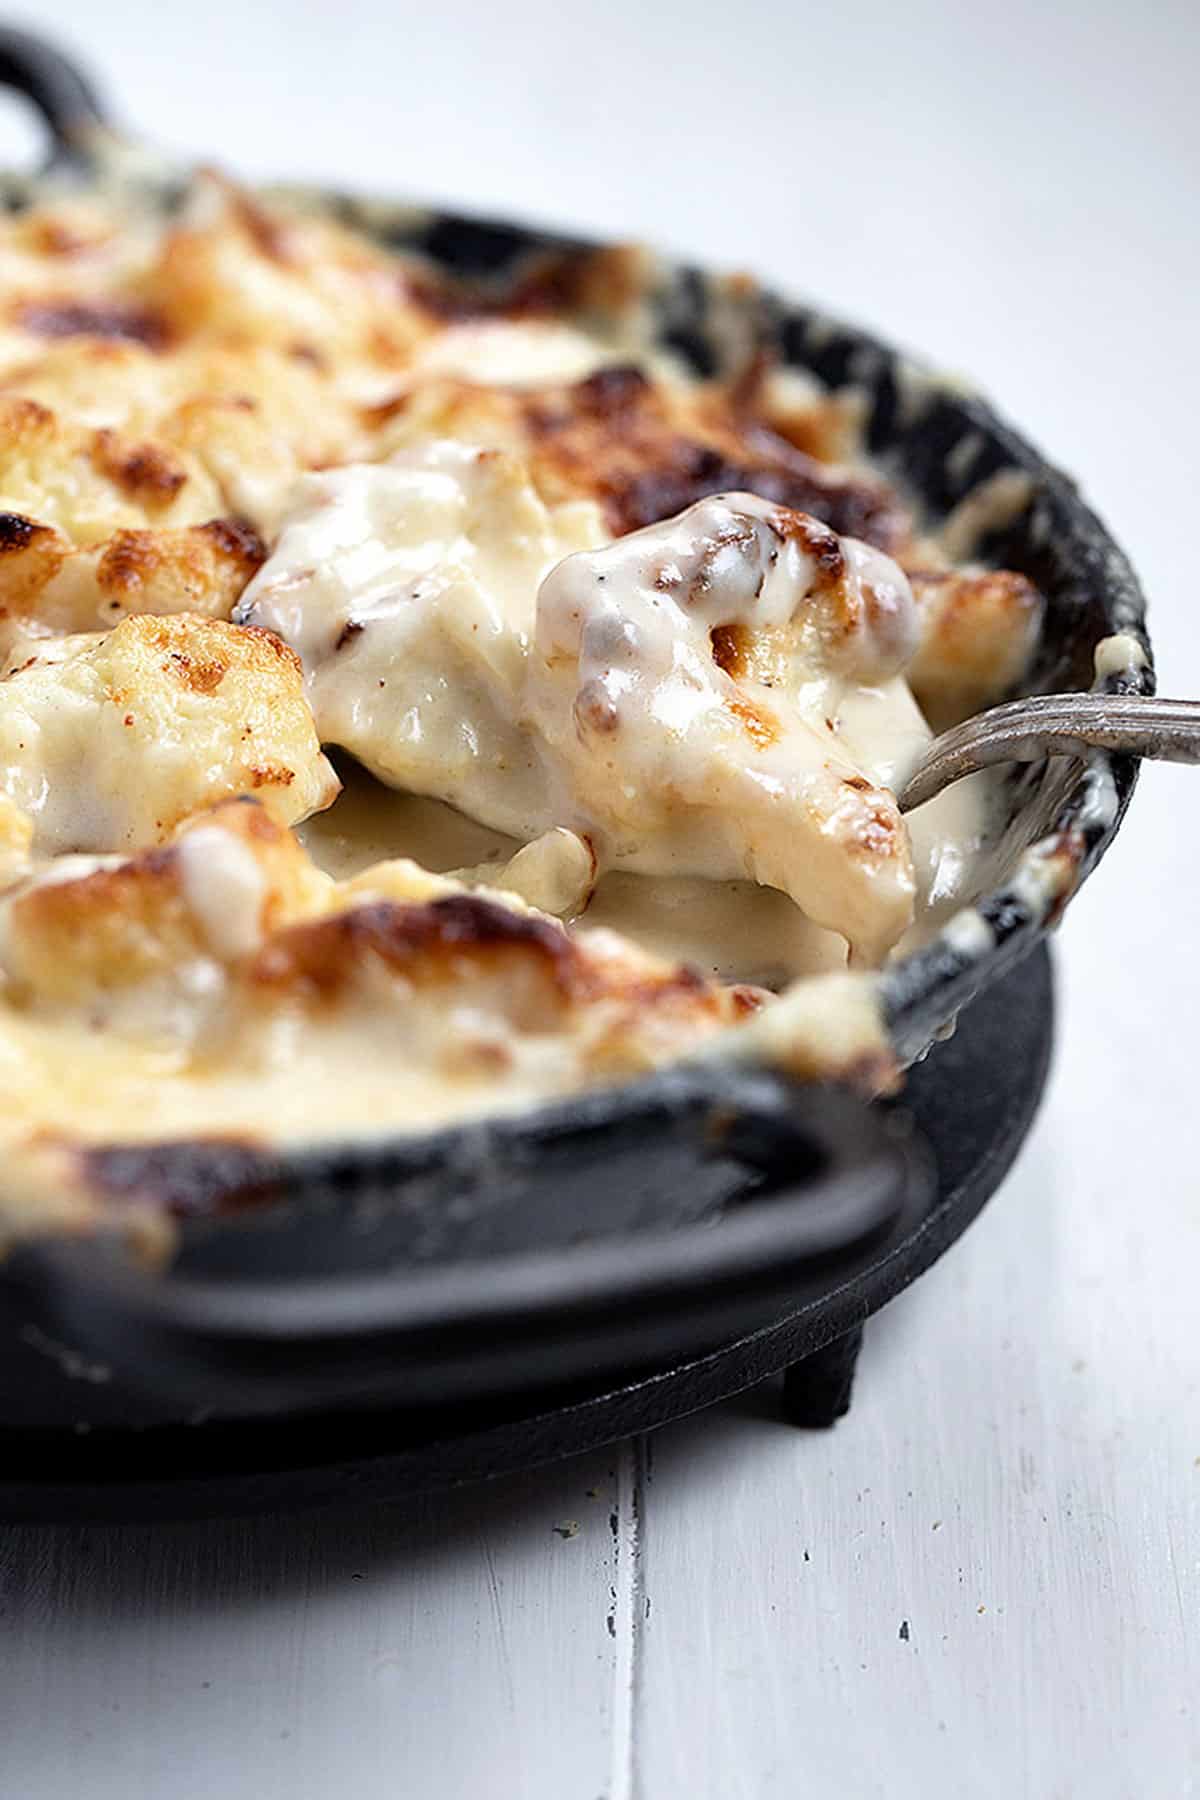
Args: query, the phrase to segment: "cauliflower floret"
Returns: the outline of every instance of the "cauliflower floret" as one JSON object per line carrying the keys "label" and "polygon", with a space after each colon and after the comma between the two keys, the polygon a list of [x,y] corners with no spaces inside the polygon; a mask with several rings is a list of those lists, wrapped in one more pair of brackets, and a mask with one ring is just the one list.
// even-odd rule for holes
{"label": "cauliflower floret", "polygon": [[403,453],[387,465],[350,467],[303,478],[274,554],[247,590],[234,617],[275,631],[301,653],[322,741],[344,746],[384,781],[449,801],[493,824],[500,813],[522,836],[525,818],[537,805],[542,773],[518,718],[537,584],[565,554],[604,540],[603,523],[587,501],[550,509],[540,500],[522,465],[497,453],[445,442]]}
{"label": "cauliflower floret", "polygon": [[102,541],[117,529],[148,524],[174,526],[201,522],[222,512],[221,496],[214,482],[193,458],[154,438],[143,439],[106,428],[83,427],[26,397],[0,397],[0,510],[28,517],[61,532],[72,545],[87,547]]}
{"label": "cauliflower floret", "polygon": [[1043,609],[1042,597],[1026,576],[1012,571],[984,569],[920,569],[909,573],[920,614],[921,640],[910,671],[911,683],[931,724],[937,731],[1008,697],[1027,669],[1038,639]]}
{"label": "cauliflower floret", "polygon": [[844,697],[868,688],[885,691],[891,750],[897,728],[925,736],[900,674],[916,645],[916,613],[904,574],[882,553],[834,533],[816,521],[744,493],[704,500],[673,520],[564,561],[542,584],[522,713],[569,798],[569,816],[557,820],[587,834],[603,864],[660,875],[693,874],[715,879],[746,878],[787,893],[814,923],[841,932],[861,958],[877,961],[912,922],[915,888],[909,841],[893,795],[874,777],[871,755],[852,754],[837,725]]}
{"label": "cauliflower floret", "polygon": [[38,854],[126,850],[163,841],[188,814],[227,796],[254,792],[277,821],[288,825],[330,804],[340,784],[320,750],[296,655],[270,634],[184,614],[172,618],[130,617],[112,632],[58,640],[0,681],[0,790],[33,816]]}
{"label": "cauliflower floret", "polygon": [[166,235],[161,253],[140,282],[140,295],[164,320],[169,331],[195,339],[236,344],[251,341],[288,347],[300,343],[320,353],[402,364],[433,327],[425,312],[408,301],[407,283],[393,256],[331,219],[264,207],[252,194],[211,173],[193,183],[186,217]]}
{"label": "cauliflower floret", "polygon": [[83,427],[24,397],[0,396],[0,619],[6,644],[27,624],[42,632],[98,625],[104,617],[97,571],[106,551],[121,534],[154,528],[170,546],[188,526],[216,520],[222,509],[220,491],[196,459],[156,438],[138,438],[106,428]]}
{"label": "cauliflower floret", "polygon": [[[453,803],[476,820],[526,842],[563,826],[603,868],[755,881],[787,892],[814,922],[842,932],[860,955],[876,961],[911,922],[915,888],[907,835],[884,781],[891,775],[898,732],[911,750],[929,739],[900,675],[916,644],[916,613],[905,576],[886,556],[805,516],[747,494],[723,495],[602,549],[566,555],[581,528],[601,539],[602,521],[582,503],[549,509],[515,459],[449,442],[403,452],[390,464],[308,477],[274,554],[248,589],[237,616],[274,629],[301,652],[321,738],[345,746],[382,780]],[[863,747],[862,705],[842,738],[838,721],[844,698],[867,694],[891,732],[885,753]]]}

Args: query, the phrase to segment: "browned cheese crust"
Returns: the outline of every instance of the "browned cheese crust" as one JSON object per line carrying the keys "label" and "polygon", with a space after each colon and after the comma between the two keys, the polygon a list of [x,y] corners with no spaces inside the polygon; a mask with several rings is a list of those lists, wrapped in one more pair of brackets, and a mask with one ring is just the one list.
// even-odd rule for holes
{"label": "browned cheese crust", "polygon": [[922,632],[917,654],[909,670],[909,680],[933,728],[938,731],[1006,697],[1016,689],[1035,649],[1043,608],[1041,596],[1025,575],[1005,570],[958,571],[909,569],[910,583],[921,610]]}
{"label": "browned cheese crust", "polygon": [[[903,499],[857,456],[854,396],[780,387],[770,356],[748,339],[744,360],[724,381],[665,380],[634,361],[612,362],[581,381],[519,388],[423,373],[418,359],[443,331],[482,320],[569,321],[631,343],[659,272],[653,258],[632,247],[541,254],[504,285],[454,284],[420,259],[392,253],[326,215],[279,210],[209,170],[199,177],[180,222],[163,228],[111,204],[65,200],[0,223],[0,643],[10,645],[15,630],[80,631],[108,625],[127,611],[228,613],[262,553],[243,529],[270,543],[297,472],[386,454],[400,444],[435,432],[513,450],[527,458],[546,499],[594,496],[617,534],[657,521],[716,491],[751,491],[872,543],[915,567],[923,561]],[[999,697],[1025,663],[1037,608],[989,579],[963,581],[931,601],[916,687],[939,717]],[[728,282],[730,305],[753,302],[753,284],[745,277]],[[207,539],[178,534],[208,526]]]}
{"label": "browned cheese crust", "polygon": [[655,383],[636,366],[616,364],[570,386],[518,390],[448,380],[424,382],[381,408],[376,418],[392,424],[391,442],[440,435],[492,444],[526,457],[548,502],[585,495],[601,502],[612,530],[619,535],[676,514],[699,499],[724,491],[748,491],[823,520],[839,533],[860,537],[890,551],[902,546],[909,534],[908,516],[893,490],[872,475],[823,466],[751,413],[738,410],[736,389],[714,384],[688,389]]}

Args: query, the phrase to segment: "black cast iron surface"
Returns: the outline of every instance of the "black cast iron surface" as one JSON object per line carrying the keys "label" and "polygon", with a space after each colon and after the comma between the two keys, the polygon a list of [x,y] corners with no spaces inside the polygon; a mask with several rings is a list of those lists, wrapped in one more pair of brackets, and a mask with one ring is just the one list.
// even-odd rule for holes
{"label": "black cast iron surface", "polygon": [[[0,1288],[0,1516],[12,1519],[147,1519],[289,1508],[399,1495],[496,1475],[603,1444],[706,1407],[785,1369],[784,1409],[797,1424],[831,1424],[847,1401],[857,1332],[865,1319],[924,1271],[968,1225],[1001,1181],[1031,1124],[1045,1080],[1052,1036],[1052,990],[1049,957],[1042,947],[970,1008],[953,1037],[910,1073],[902,1108],[935,1155],[935,1187],[889,1237],[825,1284],[803,1290],[773,1318],[704,1351],[599,1382],[557,1382],[556,1342],[546,1345],[546,1385],[540,1390],[494,1391],[489,1347],[481,1347],[473,1381],[467,1368],[457,1398],[435,1408],[316,1411],[304,1417],[230,1424],[200,1418],[139,1430],[87,1425],[89,1396],[102,1394],[110,1417],[122,1402],[100,1365],[64,1347],[17,1287]],[[673,1340],[669,1307],[661,1319],[665,1343]],[[49,1429],[31,1423],[40,1415],[61,1421]]]}

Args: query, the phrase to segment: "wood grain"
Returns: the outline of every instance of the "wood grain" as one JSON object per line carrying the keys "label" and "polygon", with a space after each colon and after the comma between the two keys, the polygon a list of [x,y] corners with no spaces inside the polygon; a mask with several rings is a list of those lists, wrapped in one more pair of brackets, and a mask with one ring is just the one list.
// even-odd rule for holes
{"label": "wood grain", "polygon": [[615,1457],[599,1454],[538,1474],[394,1508],[163,1528],[76,1531],[8,1530],[0,1538],[0,1792],[47,1797],[79,1792],[94,1800],[166,1795],[173,1800],[210,1800],[213,1794],[271,1800],[352,1792],[356,1800],[390,1800],[399,1794],[599,1795],[609,1783],[617,1643],[613,1634],[618,1535],[612,1526],[620,1475]]}

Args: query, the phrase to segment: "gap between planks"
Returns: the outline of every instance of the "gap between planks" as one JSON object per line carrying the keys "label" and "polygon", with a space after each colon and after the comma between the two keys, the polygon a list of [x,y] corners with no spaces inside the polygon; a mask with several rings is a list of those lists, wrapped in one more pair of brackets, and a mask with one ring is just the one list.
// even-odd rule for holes
{"label": "gap between planks", "polygon": [[624,1440],[617,1451],[615,1509],[612,1515],[613,1545],[613,1577],[608,1625],[615,1640],[611,1718],[611,1758],[607,1800],[638,1800],[637,1742],[642,1642],[647,1607],[642,1560],[642,1527],[646,1503],[648,1464],[646,1438],[639,1436]]}

